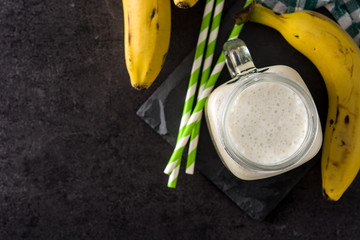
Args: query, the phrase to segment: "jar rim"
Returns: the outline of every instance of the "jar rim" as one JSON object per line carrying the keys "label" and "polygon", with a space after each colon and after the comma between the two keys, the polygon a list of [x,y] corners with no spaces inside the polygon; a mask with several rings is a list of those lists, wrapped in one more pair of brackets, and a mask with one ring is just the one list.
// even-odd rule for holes
{"label": "jar rim", "polygon": [[[231,84],[236,84],[234,88],[224,100],[218,118],[218,127],[221,138],[222,145],[231,158],[238,164],[244,167],[257,171],[276,171],[288,168],[299,162],[302,158],[309,151],[315,140],[317,129],[318,131],[318,117],[315,104],[309,92],[302,86],[294,80],[277,73],[262,72],[264,73],[256,73],[230,81]],[[304,105],[307,113],[308,123],[307,130],[304,138],[298,149],[289,156],[274,164],[262,164],[248,158],[242,154],[238,150],[233,144],[227,131],[226,121],[225,120],[228,114],[228,112],[233,102],[237,96],[249,87],[259,83],[263,83],[265,82],[281,84],[295,92]]]}

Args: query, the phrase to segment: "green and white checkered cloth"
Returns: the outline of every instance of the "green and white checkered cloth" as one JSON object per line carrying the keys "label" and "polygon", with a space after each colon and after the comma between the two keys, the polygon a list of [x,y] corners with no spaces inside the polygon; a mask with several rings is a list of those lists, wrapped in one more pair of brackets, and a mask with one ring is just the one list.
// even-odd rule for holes
{"label": "green and white checkered cloth", "polygon": [[272,9],[276,12],[283,13],[288,13],[303,10],[303,9],[312,10],[317,8],[324,7],[330,12],[337,21],[342,28],[346,30],[360,47],[360,0],[258,0],[258,2]]}

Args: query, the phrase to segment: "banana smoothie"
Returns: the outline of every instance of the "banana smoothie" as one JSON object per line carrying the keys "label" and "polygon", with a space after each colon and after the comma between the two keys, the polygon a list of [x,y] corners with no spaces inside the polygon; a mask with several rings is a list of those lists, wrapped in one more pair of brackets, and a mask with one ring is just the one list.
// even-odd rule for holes
{"label": "banana smoothie", "polygon": [[205,115],[212,140],[220,158],[225,166],[238,178],[246,180],[262,179],[283,173],[295,168],[308,161],[315,156],[321,147],[322,137],[320,122],[316,107],[311,95],[300,75],[293,69],[287,66],[280,65],[257,69],[254,64],[246,44],[241,39],[233,39],[225,43],[223,51],[228,69],[232,79],[217,87],[209,96],[205,110]]}
{"label": "banana smoothie", "polygon": [[245,158],[263,165],[272,165],[280,163],[285,159],[291,156],[298,150],[305,139],[308,126],[308,119],[306,107],[296,92],[281,83],[263,82],[249,87],[236,96],[231,105],[225,118],[225,126],[228,130],[229,136],[234,146]]}
{"label": "banana smoothie", "polygon": [[222,162],[236,177],[246,180],[252,180],[270,177],[286,172],[312,159],[320,149],[322,141],[322,135],[320,123],[316,107],[306,86],[297,72],[287,66],[272,66],[264,73],[251,75],[236,82],[230,81],[220,86],[212,92],[208,100],[205,113],[212,140]]}

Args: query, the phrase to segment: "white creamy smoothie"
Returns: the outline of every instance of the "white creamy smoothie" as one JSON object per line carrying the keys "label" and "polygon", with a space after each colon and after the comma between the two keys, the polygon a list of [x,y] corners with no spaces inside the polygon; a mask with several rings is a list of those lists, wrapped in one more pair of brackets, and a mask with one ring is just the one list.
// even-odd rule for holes
{"label": "white creamy smoothie", "polygon": [[315,103],[308,88],[299,74],[293,68],[282,65],[270,66],[258,69],[253,62],[249,50],[241,39],[234,39],[226,42],[223,47],[223,51],[231,79],[217,87],[210,95],[206,103],[205,114],[210,135],[215,148],[224,166],[236,177],[243,180],[254,180],[272,177],[291,170],[303,164],[313,158],[321,148],[322,140],[322,134],[320,122]]}
{"label": "white creamy smoothie", "polygon": [[308,119],[306,107],[302,100],[295,91],[281,83],[275,82],[261,82],[248,87],[236,96],[229,107],[227,114],[224,120],[225,125],[231,141],[236,150],[245,157],[250,160],[259,164],[266,165],[272,165],[280,163],[298,150],[306,137],[308,126]]}

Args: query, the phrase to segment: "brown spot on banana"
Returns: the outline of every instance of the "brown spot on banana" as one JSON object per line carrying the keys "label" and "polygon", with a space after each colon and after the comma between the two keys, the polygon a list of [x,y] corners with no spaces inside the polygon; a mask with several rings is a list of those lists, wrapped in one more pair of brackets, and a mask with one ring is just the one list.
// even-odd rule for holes
{"label": "brown spot on banana", "polygon": [[159,23],[156,24],[157,31],[159,31]]}
{"label": "brown spot on banana", "polygon": [[155,16],[157,12],[157,10],[155,7],[152,11],[151,15],[150,20],[154,20],[153,19]]}
{"label": "brown spot on banana", "polygon": [[328,155],[326,162],[325,170],[326,168],[327,170],[329,165],[330,159]]}
{"label": "brown spot on banana", "polygon": [[128,14],[128,32],[129,30],[128,35],[128,43],[130,47],[131,41],[131,37],[130,28],[131,30],[130,25],[130,18]]}
{"label": "brown spot on banana", "polygon": [[339,115],[339,96],[337,96],[337,107],[335,121],[335,126],[337,124]]}
{"label": "brown spot on banana", "polygon": [[344,123],[347,124],[349,124],[350,119],[349,115],[346,115],[344,119]]}
{"label": "brown spot on banana", "polygon": [[285,21],[283,19],[285,19],[288,17],[280,13],[273,11],[274,15],[278,15],[276,16],[283,18],[281,19],[279,19],[283,22]]}
{"label": "brown spot on banana", "polygon": [[337,168],[339,167],[339,163],[338,162],[334,162],[333,160],[332,165]]}
{"label": "brown spot on banana", "polygon": [[354,66],[352,63],[351,67],[348,67],[349,73],[350,71],[350,75],[352,78],[353,74]]}

